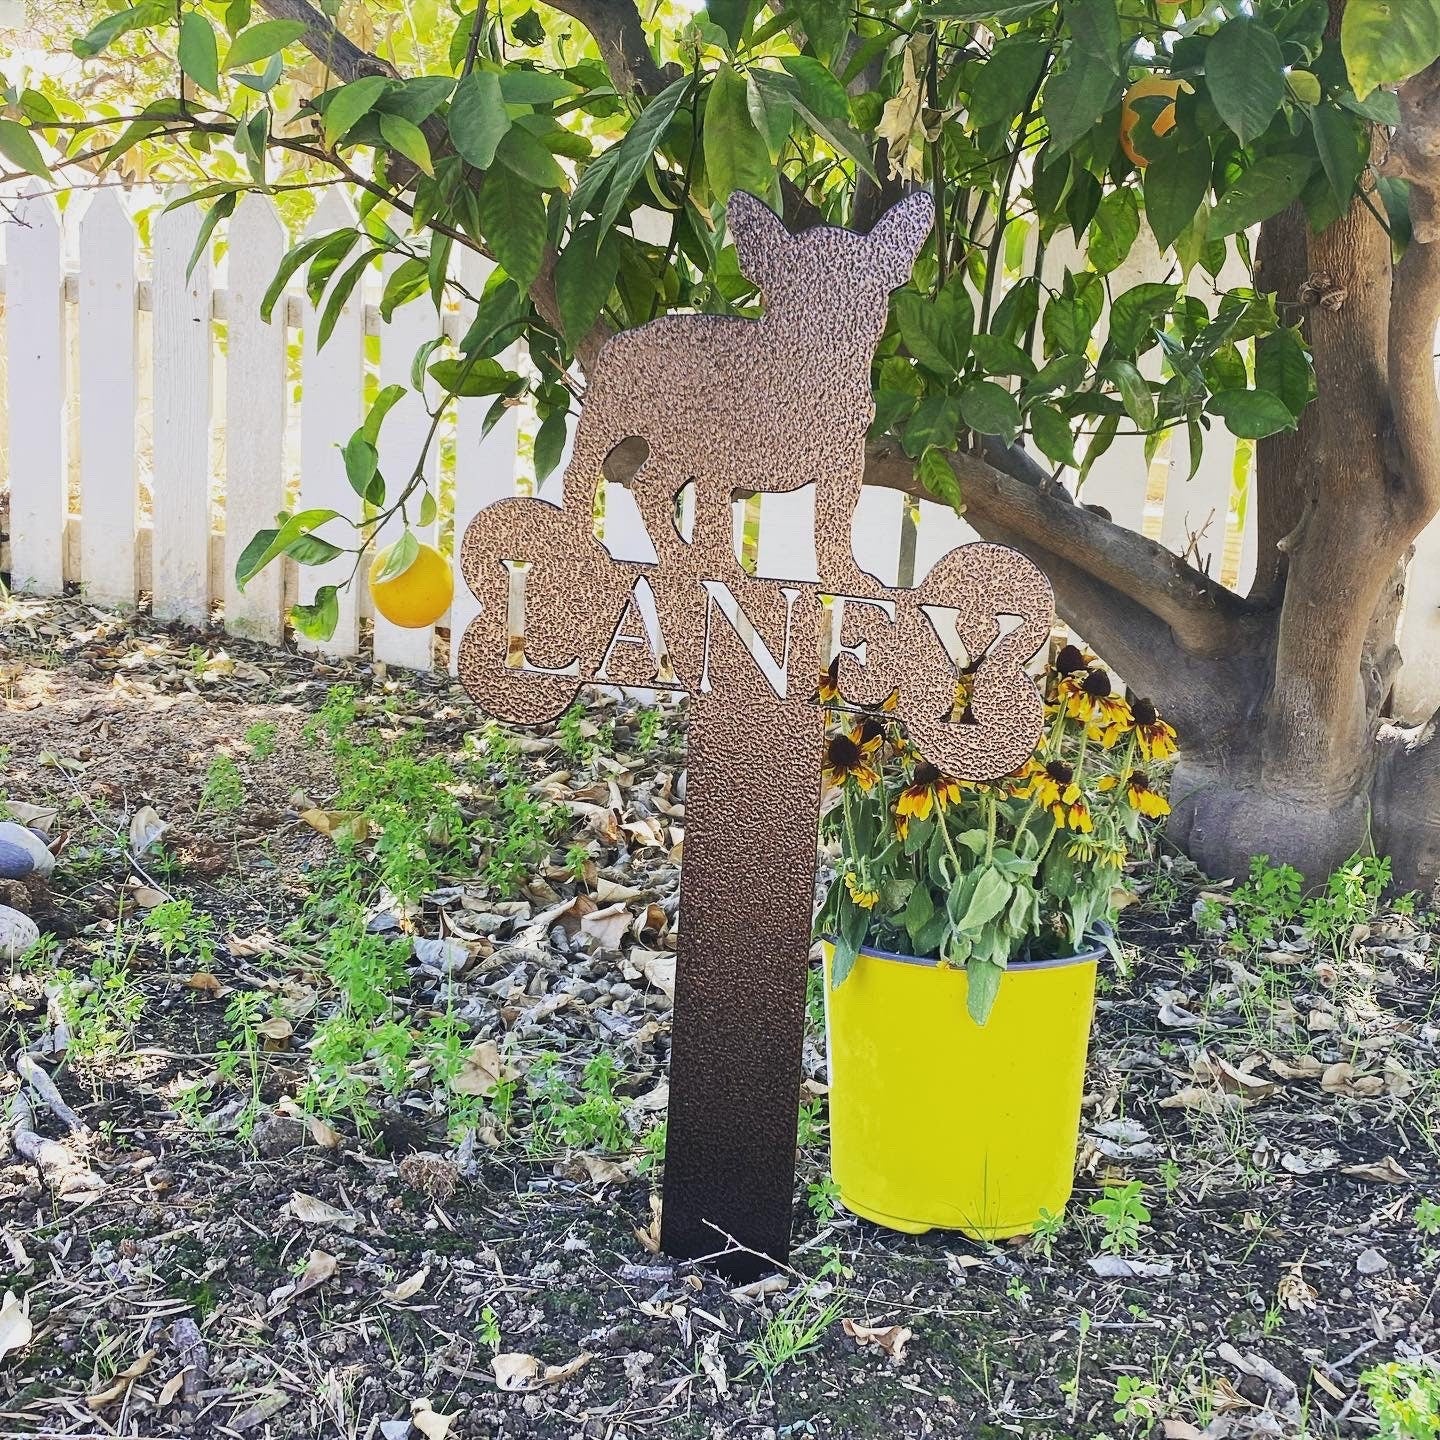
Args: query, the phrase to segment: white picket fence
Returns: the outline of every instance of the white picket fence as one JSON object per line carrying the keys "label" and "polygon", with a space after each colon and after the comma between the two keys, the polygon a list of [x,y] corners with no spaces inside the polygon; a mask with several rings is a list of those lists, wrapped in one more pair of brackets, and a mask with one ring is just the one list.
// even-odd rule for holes
{"label": "white picket fence", "polygon": [[[0,487],[9,491],[8,555],[0,556],[18,591],[50,595],[75,582],[97,604],[126,607],[148,592],[156,616],[280,644],[287,604],[348,573],[348,557],[320,569],[273,566],[237,593],[234,564],[250,537],[289,504],[359,513],[339,454],[378,385],[407,381],[412,355],[436,331],[433,309],[418,301],[379,321],[380,270],[347,304],[324,350],[314,349],[315,311],[297,288],[265,323],[258,307],[290,238],[268,198],[246,197],[188,278],[185,272],[203,212],[196,205],[165,212],[156,193],[98,189],[61,214],[33,188],[15,203],[3,230],[5,465]],[[1248,472],[1232,439],[1217,424],[1192,479],[1183,435],[1147,466],[1142,437],[1121,437],[1085,482],[1083,499],[1175,549],[1240,591],[1254,574],[1254,528],[1244,504]],[[450,552],[474,512],[498,498],[531,491],[523,410],[518,406],[482,437],[488,399],[461,402],[429,463],[441,502],[432,537]],[[886,583],[911,584],[972,531],[946,507],[869,488],[853,523],[857,557]],[[1421,719],[1440,705],[1440,535],[1439,524],[1422,537],[1411,571],[1403,643],[1408,662],[1397,695],[1396,714]],[[815,580],[812,489],[736,504],[736,541],[761,575]],[[361,584],[343,590],[339,627],[324,652],[342,657],[367,652],[386,664],[423,669],[446,660],[435,631],[399,630],[370,613]],[[382,432],[381,469],[396,477],[411,471],[429,421],[413,394],[389,415]],[[624,486],[607,492],[604,542],[620,559],[653,559],[654,551]],[[1142,239],[1123,268],[1109,278],[1112,293],[1167,276],[1167,265]],[[353,212],[341,190],[330,189],[305,233],[322,233],[347,223]],[[457,573],[456,603],[437,628],[453,649],[476,608]],[[1045,277],[1055,283],[1076,258],[1058,236],[1046,252]],[[481,293],[488,266],[467,252],[459,274],[470,294]],[[458,338],[470,319],[459,307],[444,317],[445,334]],[[134,216],[148,208],[152,244],[140,246]],[[541,492],[558,499],[559,470]],[[1237,260],[1224,284],[1245,283]],[[1202,295],[1211,282],[1197,272],[1191,286]]]}

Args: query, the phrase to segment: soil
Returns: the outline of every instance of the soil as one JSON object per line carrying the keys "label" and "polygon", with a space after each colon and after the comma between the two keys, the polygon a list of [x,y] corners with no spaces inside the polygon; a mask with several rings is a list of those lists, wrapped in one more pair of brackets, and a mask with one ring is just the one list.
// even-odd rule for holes
{"label": "soil", "polygon": [[[80,601],[0,601],[0,799],[53,809],[59,862],[49,884],[22,897],[51,941],[0,979],[0,1291],[16,1298],[0,1316],[0,1435],[332,1437],[1109,1436],[1356,1436],[1376,1433],[1366,1370],[1435,1353],[1440,1251],[1424,1202],[1440,1198],[1435,944],[1424,912],[1381,908],[1329,949],[1294,931],[1259,953],[1226,927],[1227,895],[1164,849],[1136,869],[1120,927],[1124,967],[1106,959],[1091,1051],[1076,1189],[1057,1235],[994,1246],[946,1233],[902,1237],[836,1211],[825,1191],[823,1037],[810,1036],[792,1267],[748,1288],[655,1254],[653,1200],[661,1173],[644,1141],[663,1111],[670,1000],[643,968],[668,953],[677,882],[684,715],[670,708],[648,723],[631,701],[594,696],[595,755],[577,761],[564,734],[521,735],[517,761],[534,792],[567,805],[568,820],[514,897],[463,871],[416,907],[371,917],[383,934],[462,941],[464,961],[447,977],[413,956],[394,1000],[415,1032],[449,1014],[475,1063],[490,1040],[531,1081],[552,1057],[576,1090],[587,1062],[608,1055],[626,1143],[558,1143],[532,1101],[507,1115],[491,1093],[456,1134],[453,1094],[414,1056],[366,1126],[309,1116],[299,1102],[320,1056],[314,1041],[337,1001],[303,918],[334,872],[336,842],[316,826],[340,782],[334,753],[308,724],[340,684],[356,687],[356,732],[382,752],[419,726],[423,753],[461,765],[484,722],[449,678],[390,675],[100,611]],[[290,1019],[289,1031],[238,1075],[225,1067],[238,995]],[[1132,1179],[1143,1183],[1138,1248],[1112,1255],[1096,1203]],[[211,919],[212,948],[165,944],[144,916],[174,900]],[[15,1149],[20,1094],[72,1168],[44,1170]],[[629,890],[624,934],[587,932],[604,883]],[[27,1051],[85,1127],[75,1132],[20,1079]],[[589,898],[536,937],[521,924],[578,894]],[[216,756],[232,760],[242,792],[216,798]],[[145,806],[169,829],[147,845]],[[577,841],[591,858],[579,884],[571,872]],[[30,1334],[5,1354],[18,1309]]]}

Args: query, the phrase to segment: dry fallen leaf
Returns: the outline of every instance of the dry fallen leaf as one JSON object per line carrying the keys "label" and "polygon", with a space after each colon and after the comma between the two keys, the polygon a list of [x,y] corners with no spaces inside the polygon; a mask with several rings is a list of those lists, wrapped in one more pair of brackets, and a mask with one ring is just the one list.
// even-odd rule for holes
{"label": "dry fallen leaf", "polygon": [[1373,1097],[1383,1093],[1386,1084],[1381,1076],[1357,1074],[1350,1062],[1338,1062],[1327,1067],[1321,1077],[1321,1088],[1329,1094],[1356,1097]]}
{"label": "dry fallen leaf", "polygon": [[382,1289],[381,1294],[385,1299],[398,1303],[410,1299],[422,1289],[429,1275],[429,1267],[426,1266],[404,1280],[391,1289]]}
{"label": "dry fallen leaf", "polygon": [[580,923],[580,931],[593,939],[602,950],[618,951],[630,927],[631,915],[623,904],[614,904],[603,909],[599,909],[583,916]]}
{"label": "dry fallen leaf", "polygon": [[631,967],[651,985],[673,1001],[674,997],[677,958],[674,954],[638,948],[633,950],[627,958]]}
{"label": "dry fallen leaf", "polygon": [[1267,1056],[1268,1067],[1280,1078],[1288,1080],[1315,1079],[1324,1074],[1326,1066],[1315,1057],[1307,1053],[1289,1059],[1273,1056]]}
{"label": "dry fallen leaf", "polygon": [[182,982],[186,987],[216,997],[220,996],[224,990],[222,983],[212,974],[205,972],[197,972],[192,974]]}
{"label": "dry fallen leaf", "polygon": [[137,858],[144,856],[170,827],[167,822],[162,821],[153,807],[147,805],[139,808],[132,816],[129,827],[129,847],[133,855]]}
{"label": "dry fallen leaf", "polygon": [[1289,1267],[1278,1283],[1277,1288],[1277,1299],[1281,1305],[1290,1310],[1300,1312],[1313,1308],[1317,1298],[1317,1291],[1304,1279],[1302,1263],[1297,1261]]}
{"label": "dry fallen leaf", "polygon": [[300,1192],[294,1192],[289,1203],[289,1211],[293,1219],[303,1224],[319,1225],[352,1233],[360,1221],[353,1215],[338,1209],[319,1199]]}
{"label": "dry fallen leaf", "polygon": [[86,1402],[91,1411],[97,1411],[123,1397],[134,1380],[146,1373],[158,1352],[158,1347],[144,1352],[139,1358],[123,1371],[118,1373],[104,1390],[88,1397]]}
{"label": "dry fallen leaf", "polygon": [[516,1392],[526,1390],[538,1378],[541,1368],[539,1360],[530,1354],[508,1352],[495,1355],[490,1362],[498,1389],[505,1392]]}
{"label": "dry fallen leaf", "polygon": [[651,1221],[645,1228],[634,1227],[635,1236],[645,1250],[651,1254],[658,1254],[660,1246],[661,1210],[661,1197],[658,1192],[652,1192],[650,1199]]}
{"label": "dry fallen leaf", "polygon": [[427,1440],[446,1440],[457,1416],[443,1414],[434,1410],[428,1398],[421,1398],[412,1402],[411,1424]]}
{"label": "dry fallen leaf", "polygon": [[1380,1162],[1361,1164],[1344,1167],[1341,1173],[1359,1178],[1371,1180],[1378,1183],[1391,1184],[1408,1183],[1411,1177],[1394,1157],[1387,1156]]}
{"label": "dry fallen leaf", "polygon": [[903,1361],[907,1345],[913,1337],[913,1331],[908,1327],[898,1324],[879,1326],[863,1325],[847,1317],[842,1319],[842,1329],[861,1346],[873,1345],[880,1349],[897,1365]]}
{"label": "dry fallen leaf", "polygon": [[473,1046],[466,1054],[461,1072],[450,1081],[450,1089],[459,1094],[489,1098],[503,1080],[514,1079],[520,1072],[502,1058],[498,1045],[492,1040],[485,1040]]}
{"label": "dry fallen leaf", "polygon": [[363,814],[353,811],[328,811],[318,808],[310,808],[301,812],[300,818],[314,829],[336,840],[351,839],[358,843],[365,841],[369,836],[369,825]]}
{"label": "dry fallen leaf", "polygon": [[272,1016],[256,1026],[255,1031],[264,1041],[264,1051],[273,1052],[287,1049],[294,1032],[290,1021],[281,1016]]}
{"label": "dry fallen leaf", "polygon": [[1200,1111],[1204,1113],[1217,1114],[1243,1107],[1245,1102],[1242,1095],[1196,1086],[1188,1086],[1158,1101],[1160,1108],[1176,1108]]}
{"label": "dry fallen leaf", "polygon": [[1204,1440],[1203,1432],[1187,1421],[1177,1418],[1167,1418],[1162,1423],[1162,1429],[1164,1440]]}
{"label": "dry fallen leaf", "polygon": [[24,1305],[12,1292],[7,1291],[0,1307],[0,1360],[10,1351],[17,1351],[28,1344],[33,1334],[33,1328]]}

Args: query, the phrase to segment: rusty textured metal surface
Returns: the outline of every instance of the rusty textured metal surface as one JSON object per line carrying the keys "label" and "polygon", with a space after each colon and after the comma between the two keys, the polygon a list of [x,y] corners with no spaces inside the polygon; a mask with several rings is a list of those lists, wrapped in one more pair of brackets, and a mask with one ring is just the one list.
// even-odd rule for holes
{"label": "rusty textured metal surface", "polygon": [[[975,543],[950,551],[915,590],[889,590],[859,568],[850,549],[851,520],[863,480],[865,435],[873,417],[869,372],[893,290],[903,284],[933,221],[933,202],[922,192],[898,204],[865,236],[825,226],[792,237],[764,203],[737,191],[727,213],[742,269],[762,290],[762,318],[670,315],[611,339],[591,378],[559,507],[536,499],[506,499],[478,513],[462,541],[462,570],[481,607],[461,642],[460,679],[485,710],[518,723],[544,723],[562,712],[583,683],[670,684],[689,693],[687,801],[662,1232],[666,1252],[690,1258],[733,1249],[718,1262],[733,1276],[751,1276],[788,1253],[823,717],[812,700],[826,644],[840,645],[840,690],[848,703],[877,705],[898,688],[898,713],[927,759],[960,778],[992,778],[1013,771],[1031,752],[1042,722],[1041,698],[1023,667],[1047,640],[1053,607],[1048,583],[1029,561],[1002,546]],[[731,508],[734,492],[791,490],[814,483],[819,584],[754,578],[735,555]],[[616,561],[595,534],[596,497],[605,458],[621,443],[638,437],[648,450],[631,486],[658,558],[652,565]],[[642,577],[653,593],[664,645],[651,645],[633,594]],[[970,671],[973,688],[967,719],[951,718],[960,668]],[[694,480],[694,519],[688,535],[679,528],[676,497]],[[823,597],[849,597],[835,626]]]}

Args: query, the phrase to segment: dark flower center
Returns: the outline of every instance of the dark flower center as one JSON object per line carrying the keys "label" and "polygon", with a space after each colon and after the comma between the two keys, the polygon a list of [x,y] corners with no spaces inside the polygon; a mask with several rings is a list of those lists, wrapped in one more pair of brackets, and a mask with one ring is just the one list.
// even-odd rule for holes
{"label": "dark flower center", "polygon": [[865,744],[883,738],[885,734],[884,726],[878,721],[872,718],[868,718],[861,724],[860,731],[861,743]]}
{"label": "dark flower center", "polygon": [[1046,763],[1045,769],[1050,778],[1062,787],[1067,786],[1073,781],[1074,773],[1073,768],[1062,761],[1053,760]]}
{"label": "dark flower center", "polygon": [[1150,787],[1147,775],[1142,771],[1132,771],[1128,778],[1128,786],[1132,789],[1139,791],[1148,790]]}
{"label": "dark flower center", "polygon": [[1055,664],[1057,672],[1062,675],[1066,675],[1086,669],[1086,664],[1084,654],[1078,647],[1072,644],[1066,644],[1058,653]]}
{"label": "dark flower center", "polygon": [[861,753],[857,745],[847,736],[835,736],[829,743],[827,750],[827,761],[831,768],[842,771],[852,769],[861,762]]}
{"label": "dark flower center", "polygon": [[916,769],[913,784],[920,787],[927,787],[934,786],[941,778],[941,773],[938,768],[926,762],[922,762]]}
{"label": "dark flower center", "polygon": [[1084,681],[1082,686],[1084,693],[1093,698],[1104,698],[1109,697],[1112,691],[1112,681],[1108,672],[1102,668],[1097,668],[1089,673]]}
{"label": "dark flower center", "polygon": [[1136,701],[1132,707],[1132,714],[1135,721],[1138,725],[1146,727],[1152,726],[1157,723],[1159,717],[1156,708],[1151,700],[1143,698]]}

